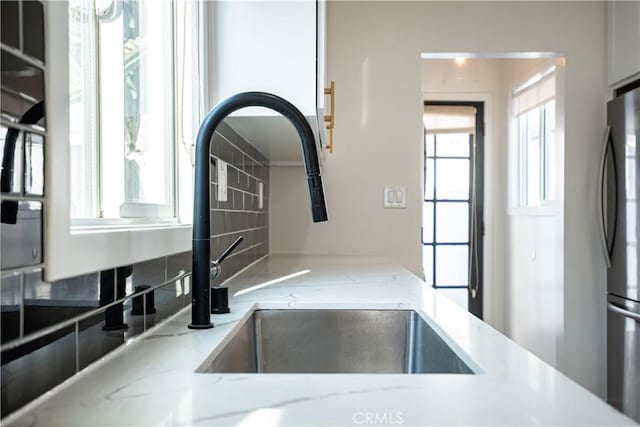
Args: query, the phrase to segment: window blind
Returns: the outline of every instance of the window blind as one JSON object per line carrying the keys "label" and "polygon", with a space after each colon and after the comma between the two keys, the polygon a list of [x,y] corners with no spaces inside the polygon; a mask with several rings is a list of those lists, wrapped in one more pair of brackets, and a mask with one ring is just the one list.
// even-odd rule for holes
{"label": "window blind", "polygon": [[555,91],[556,83],[555,74],[551,74],[538,82],[525,89],[514,94],[514,100],[515,116],[519,115],[529,110],[545,103],[555,97]]}
{"label": "window blind", "polygon": [[476,108],[467,106],[446,106],[425,106],[424,110],[423,121],[427,134],[460,133],[473,133],[475,130]]}

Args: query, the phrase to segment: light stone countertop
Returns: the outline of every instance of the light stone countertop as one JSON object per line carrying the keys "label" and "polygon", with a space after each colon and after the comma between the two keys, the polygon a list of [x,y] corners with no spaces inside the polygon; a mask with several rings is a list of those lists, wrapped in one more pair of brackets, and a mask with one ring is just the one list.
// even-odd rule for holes
{"label": "light stone countertop", "polygon": [[[285,426],[430,425],[478,425],[487,426],[542,425],[607,426],[636,424],[591,393],[433,290],[412,274],[385,258],[365,257],[328,257],[270,256],[230,281],[230,292],[268,285],[232,298],[230,314],[212,316],[216,328],[196,331],[187,328],[190,318],[190,308],[84,371],[66,383],[4,420],[2,426],[211,426],[215,425],[256,426],[281,425]],[[230,333],[256,308],[413,309],[444,334],[444,339],[469,356],[472,365],[483,372],[477,375],[333,374],[205,374],[194,372],[216,347],[230,338]],[[296,277],[278,281],[282,277],[299,272]]]}

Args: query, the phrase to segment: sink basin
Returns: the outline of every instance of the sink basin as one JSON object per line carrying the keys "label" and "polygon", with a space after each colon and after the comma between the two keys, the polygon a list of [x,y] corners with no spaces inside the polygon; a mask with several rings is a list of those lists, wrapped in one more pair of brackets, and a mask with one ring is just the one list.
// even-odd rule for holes
{"label": "sink basin", "polygon": [[223,347],[215,350],[195,372],[208,373],[353,373],[422,374],[444,373],[451,374],[473,374],[474,372],[423,318],[413,310],[256,310]]}

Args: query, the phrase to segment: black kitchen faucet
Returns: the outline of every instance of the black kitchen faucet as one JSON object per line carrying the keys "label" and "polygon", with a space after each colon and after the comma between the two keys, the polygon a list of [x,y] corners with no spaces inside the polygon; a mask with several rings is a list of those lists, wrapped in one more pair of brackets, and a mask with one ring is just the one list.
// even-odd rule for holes
{"label": "black kitchen faucet", "polygon": [[318,159],[313,132],[304,115],[288,101],[272,94],[260,92],[245,92],[230,97],[220,103],[208,113],[201,125],[196,139],[194,209],[192,255],[193,292],[192,303],[192,321],[188,327],[194,329],[204,329],[213,327],[210,318],[210,289],[211,262],[210,200],[210,179],[209,175],[210,153],[210,142],[217,127],[222,120],[236,110],[247,107],[263,107],[271,109],[283,115],[293,124],[300,138],[305,165],[311,204],[313,222],[327,221],[326,207]]}

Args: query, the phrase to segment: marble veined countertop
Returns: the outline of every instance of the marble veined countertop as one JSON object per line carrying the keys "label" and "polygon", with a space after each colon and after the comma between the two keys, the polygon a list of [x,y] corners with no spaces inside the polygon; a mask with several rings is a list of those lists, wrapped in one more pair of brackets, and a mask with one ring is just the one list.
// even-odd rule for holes
{"label": "marble veined countertop", "polygon": [[[445,297],[437,294],[414,275],[385,258],[365,257],[329,257],[269,256],[232,280],[229,285],[231,294],[245,290],[231,301],[231,314],[212,316],[216,328],[196,331],[187,328],[190,318],[190,308],[113,353],[75,377],[4,420],[2,426],[211,426],[216,425],[259,426],[456,425],[500,426],[504,425],[591,426],[636,425],[633,421],[486,324],[467,313]],[[208,374],[194,372],[216,346],[229,339],[230,335],[255,308],[287,309],[340,308],[413,309],[445,333],[445,339],[467,355],[482,373],[476,375],[328,374]]]}

